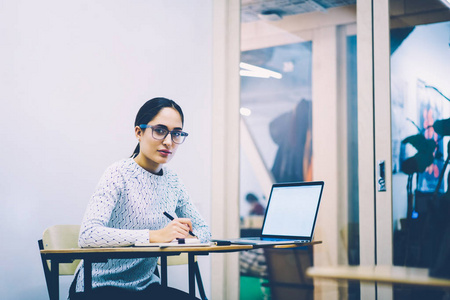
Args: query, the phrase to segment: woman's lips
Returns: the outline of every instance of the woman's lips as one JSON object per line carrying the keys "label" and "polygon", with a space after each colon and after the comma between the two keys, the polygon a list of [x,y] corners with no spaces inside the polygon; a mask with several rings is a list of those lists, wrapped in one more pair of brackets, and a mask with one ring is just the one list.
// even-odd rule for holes
{"label": "woman's lips", "polygon": [[171,151],[167,150],[158,150],[159,153],[163,156],[167,156],[171,154]]}

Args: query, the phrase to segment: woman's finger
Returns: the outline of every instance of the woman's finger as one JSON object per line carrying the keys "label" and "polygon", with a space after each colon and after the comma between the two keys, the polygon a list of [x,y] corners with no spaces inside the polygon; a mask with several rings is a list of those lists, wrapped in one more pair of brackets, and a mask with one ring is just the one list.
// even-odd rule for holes
{"label": "woman's finger", "polygon": [[175,220],[179,220],[182,223],[188,226],[189,230],[192,230],[193,229],[191,220],[188,218],[178,218]]}

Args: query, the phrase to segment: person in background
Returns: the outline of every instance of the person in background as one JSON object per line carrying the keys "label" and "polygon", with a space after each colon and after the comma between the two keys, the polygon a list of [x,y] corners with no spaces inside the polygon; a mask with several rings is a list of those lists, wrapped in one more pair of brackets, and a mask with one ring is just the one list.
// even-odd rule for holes
{"label": "person in background", "polygon": [[264,215],[265,211],[265,209],[259,202],[258,198],[252,193],[248,193],[246,196],[246,200],[251,206],[249,213],[249,215]]}
{"label": "person in background", "polygon": [[[131,158],[121,160],[111,165],[104,173],[87,207],[81,226],[79,240],[79,247],[113,247],[130,246],[138,242],[169,242],[178,238],[188,238],[190,229],[200,241],[207,242],[212,237],[209,228],[191,201],[185,188],[177,174],[165,166],[174,156],[178,148],[189,134],[183,131],[184,117],[181,108],[172,100],[164,98],[155,98],[146,102],[140,109],[135,119],[134,132],[139,142]],[[127,259],[111,259],[104,263],[93,263],[92,268],[92,293],[84,293],[83,263],[80,264],[69,292],[69,300],[84,299],[197,299],[180,290],[161,286],[159,277],[154,273],[158,257],[153,258]],[[165,211],[176,218],[171,221],[163,214]]]}

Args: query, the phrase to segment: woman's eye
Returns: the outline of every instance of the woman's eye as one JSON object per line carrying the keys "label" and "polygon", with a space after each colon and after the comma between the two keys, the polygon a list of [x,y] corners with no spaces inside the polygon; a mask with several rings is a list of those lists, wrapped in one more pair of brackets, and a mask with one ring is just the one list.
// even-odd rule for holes
{"label": "woman's eye", "polygon": [[177,131],[171,133],[171,134],[176,137],[180,137],[181,136],[181,132],[175,132]]}
{"label": "woman's eye", "polygon": [[164,135],[166,132],[166,130],[162,128],[155,128],[154,130],[157,134]]}

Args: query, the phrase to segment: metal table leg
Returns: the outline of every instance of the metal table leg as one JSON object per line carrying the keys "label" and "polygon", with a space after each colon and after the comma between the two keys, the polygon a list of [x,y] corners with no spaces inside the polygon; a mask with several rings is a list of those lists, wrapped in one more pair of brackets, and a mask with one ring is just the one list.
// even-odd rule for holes
{"label": "metal table leg", "polygon": [[87,295],[88,294],[92,292],[92,261],[87,259],[84,259],[84,291]]}
{"label": "metal table leg", "polygon": [[51,300],[59,300],[59,263],[56,259],[52,259],[51,261],[50,280],[51,284],[50,295],[49,295]]}
{"label": "metal table leg", "polygon": [[188,258],[189,282],[189,293],[190,295],[195,297],[195,255],[191,253],[188,254]]}
{"label": "metal table leg", "polygon": [[207,300],[207,298],[204,290],[203,283],[201,278],[200,271],[198,263],[198,261],[196,261],[194,262],[195,270],[195,276],[197,283],[200,295],[200,298],[203,300]]}
{"label": "metal table leg", "polygon": [[161,286],[166,287],[167,287],[167,256],[163,255],[160,257],[161,273]]}

